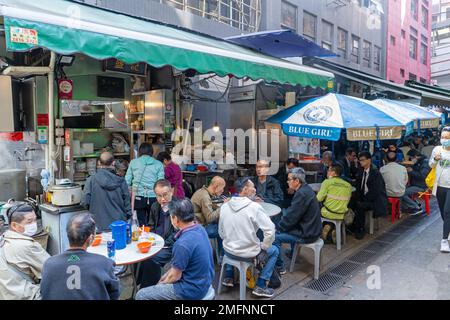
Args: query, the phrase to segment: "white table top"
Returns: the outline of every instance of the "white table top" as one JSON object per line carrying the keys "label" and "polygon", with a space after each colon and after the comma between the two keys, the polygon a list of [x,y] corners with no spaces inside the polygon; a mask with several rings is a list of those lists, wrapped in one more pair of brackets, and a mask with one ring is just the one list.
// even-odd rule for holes
{"label": "white table top", "polygon": [[[133,242],[121,250],[116,250],[115,264],[119,266],[124,265],[134,264],[150,258],[157,254],[164,246],[164,239],[160,236],[154,233],[150,233],[150,236],[154,238],[153,244],[149,252],[144,254],[139,251],[137,247],[138,242]],[[111,233],[102,233],[102,241],[100,245],[93,247],[92,246],[87,249],[88,252],[102,255],[108,258],[107,249],[107,243],[108,239],[111,239]]]}
{"label": "white table top", "polygon": [[262,203],[260,203],[260,204],[269,217],[275,216],[279,214],[281,212],[281,208],[276,205],[264,202]]}
{"label": "white table top", "polygon": [[[314,192],[318,193],[320,191],[321,183],[310,183],[312,184],[308,184],[312,189]],[[356,188],[352,186],[352,192],[355,192],[356,190]]]}

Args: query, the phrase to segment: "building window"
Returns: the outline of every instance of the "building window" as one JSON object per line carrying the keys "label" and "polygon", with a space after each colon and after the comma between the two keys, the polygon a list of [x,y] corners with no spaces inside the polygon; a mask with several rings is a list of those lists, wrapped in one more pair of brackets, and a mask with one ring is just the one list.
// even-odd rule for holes
{"label": "building window", "polygon": [[426,79],[425,79],[421,77],[420,78],[420,82],[426,84],[427,83]]}
{"label": "building window", "polygon": [[417,76],[415,74],[409,73],[409,80],[417,81]]}
{"label": "building window", "polygon": [[316,36],[316,30],[317,20],[316,16],[313,15],[305,11],[304,10],[303,19],[303,35],[315,42]]}
{"label": "building window", "polygon": [[427,44],[428,42],[428,38],[422,35],[421,38],[420,55],[420,59],[421,63],[427,65],[427,61],[428,55],[427,56],[428,48]]}
{"label": "building window", "polygon": [[413,37],[415,36],[410,35],[410,39],[409,52],[410,58],[415,59],[417,59],[417,38]]}
{"label": "building window", "polygon": [[405,70],[404,69],[400,69],[400,74],[402,78],[405,78]]}
{"label": "building window", "polygon": [[282,28],[289,29],[297,31],[297,7],[287,2],[283,1],[282,0],[281,7],[281,11],[282,19],[281,24]]}
{"label": "building window", "polygon": [[405,30],[401,30],[401,35],[402,39],[405,39],[406,38],[406,34]]}
{"label": "building window", "polygon": [[348,34],[345,30],[338,28],[338,50],[341,56],[343,56],[343,58],[346,58],[347,56],[347,40]]}
{"label": "building window", "polygon": [[371,43],[367,41],[363,41],[363,66],[370,68],[371,52]]}
{"label": "building window", "polygon": [[381,57],[381,48],[376,46],[374,46],[374,61],[373,59],[374,68],[376,71],[380,71]]}
{"label": "building window", "polygon": [[370,6],[370,2],[372,1],[368,0],[359,0],[359,5],[362,7],[364,7],[369,8]]}
{"label": "building window", "polygon": [[428,28],[428,10],[423,6],[422,5],[421,18],[421,23],[423,27]]}
{"label": "building window", "polygon": [[447,7],[446,10],[446,19],[450,19],[450,7]]}
{"label": "building window", "polygon": [[411,15],[417,22],[418,18],[418,0],[411,0]]}
{"label": "building window", "polygon": [[396,43],[395,39],[396,40],[394,36],[391,35],[390,38],[390,44],[393,46],[395,46],[395,41]]}
{"label": "building window", "polygon": [[359,37],[352,35],[352,42],[351,57],[351,61],[355,63],[359,64]]}
{"label": "building window", "polygon": [[332,50],[333,28],[333,24],[330,23],[324,20],[322,20],[322,47],[329,50]]}

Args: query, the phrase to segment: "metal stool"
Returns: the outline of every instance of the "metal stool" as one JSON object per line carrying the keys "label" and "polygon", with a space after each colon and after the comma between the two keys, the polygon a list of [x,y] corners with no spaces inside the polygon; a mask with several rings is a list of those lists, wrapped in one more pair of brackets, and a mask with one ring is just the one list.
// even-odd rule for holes
{"label": "metal stool", "polygon": [[324,242],[321,238],[320,238],[313,243],[309,244],[304,244],[297,242],[296,243],[294,247],[293,254],[291,261],[290,268],[290,272],[292,273],[294,269],[296,259],[301,247],[306,247],[312,249],[314,252],[314,279],[318,279],[319,277],[320,271],[321,253]]}
{"label": "metal stool", "polygon": [[337,251],[341,250],[341,245],[346,243],[346,229],[344,220],[336,220],[324,218],[322,216],[322,222],[328,222],[334,224],[336,228],[336,233]]}
{"label": "metal stool", "polygon": [[211,243],[212,248],[215,253],[217,263],[220,264],[220,256],[218,244],[218,239],[216,238],[209,238]]}
{"label": "metal stool", "polygon": [[215,298],[215,291],[212,285],[211,285],[206,295],[205,296],[202,300],[214,300]]}
{"label": "metal stool", "polygon": [[254,267],[254,264],[251,262],[242,261],[233,259],[229,257],[225,254],[223,257],[222,262],[221,273],[220,273],[218,289],[218,294],[220,295],[222,288],[222,282],[224,277],[225,265],[230,265],[238,269],[239,271],[240,293],[240,300],[246,300],[246,272],[249,267]]}

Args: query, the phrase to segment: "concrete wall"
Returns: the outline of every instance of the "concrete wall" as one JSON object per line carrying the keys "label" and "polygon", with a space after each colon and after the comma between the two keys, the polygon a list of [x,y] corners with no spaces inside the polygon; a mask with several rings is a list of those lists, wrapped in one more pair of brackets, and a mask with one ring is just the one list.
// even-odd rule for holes
{"label": "concrete wall", "polygon": [[[386,42],[387,50],[387,79],[397,83],[403,84],[405,80],[409,80],[409,73],[413,74],[417,76],[417,82],[421,78],[425,79],[426,83],[430,83],[431,75],[431,34],[432,4],[429,0],[427,5],[424,0],[418,0],[418,20],[416,21],[411,14],[411,0],[398,0],[396,1],[388,1],[388,30]],[[417,31],[417,59],[410,58],[409,53],[411,26]],[[427,55],[426,64],[422,63],[420,57],[420,48],[422,35],[427,38]],[[428,10],[428,28],[422,26],[421,22],[422,6]],[[395,46],[391,41],[391,36],[395,38]],[[402,37],[402,30],[405,30],[405,38]],[[400,69],[404,69],[404,75],[402,75]]]}
{"label": "concrete wall", "polygon": [[[384,77],[384,72],[383,51],[385,46],[384,16],[379,14],[379,19],[375,21],[367,8],[362,8],[356,3],[350,0],[347,5],[337,8],[333,6],[326,6],[329,1],[305,0],[289,0],[288,2],[297,7],[297,32],[303,35],[303,17],[305,11],[317,17],[316,30],[316,43],[321,45],[322,41],[322,20],[333,24],[332,47],[333,52],[337,52],[338,42],[338,27],[348,32],[347,41],[347,57],[330,58],[330,61],[358,70],[374,75]],[[276,30],[281,29],[281,10],[282,0],[264,0],[262,9],[263,15],[262,24],[262,28],[266,30]],[[350,62],[351,38],[352,34],[360,38],[360,64]],[[361,65],[362,57],[363,39],[368,41],[372,44],[371,65],[370,69]],[[375,45],[382,48],[382,57],[379,71],[374,70],[373,65],[373,49]]]}

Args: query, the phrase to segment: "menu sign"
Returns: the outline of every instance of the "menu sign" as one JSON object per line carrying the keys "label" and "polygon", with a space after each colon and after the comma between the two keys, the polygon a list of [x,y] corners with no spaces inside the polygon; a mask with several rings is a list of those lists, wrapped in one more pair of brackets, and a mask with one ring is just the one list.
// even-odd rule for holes
{"label": "menu sign", "polygon": [[120,60],[113,58],[108,59],[104,60],[104,71],[116,72],[137,75],[142,76],[146,76],[147,72],[147,64],[142,62],[133,64],[128,64]]}
{"label": "menu sign", "polygon": [[[358,141],[373,140],[377,140],[377,132],[376,128],[354,128],[352,129],[347,129],[347,139],[350,141]],[[402,127],[379,127],[379,139],[382,140],[397,139],[401,138],[402,134]]]}
{"label": "menu sign", "polygon": [[11,27],[10,30],[10,41],[13,43],[17,43],[30,44],[37,45],[38,43],[38,31],[33,29],[22,28],[18,27]]}

